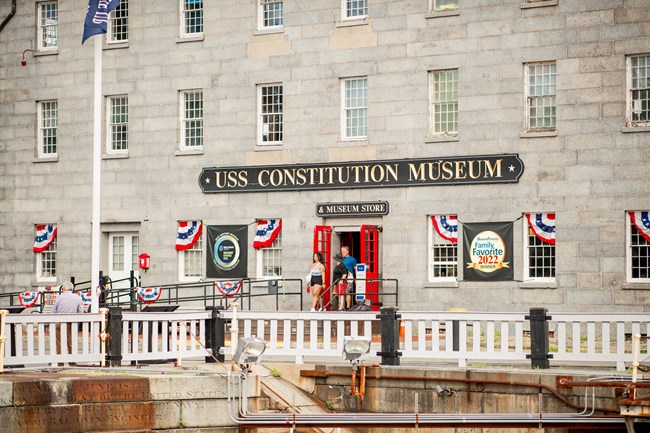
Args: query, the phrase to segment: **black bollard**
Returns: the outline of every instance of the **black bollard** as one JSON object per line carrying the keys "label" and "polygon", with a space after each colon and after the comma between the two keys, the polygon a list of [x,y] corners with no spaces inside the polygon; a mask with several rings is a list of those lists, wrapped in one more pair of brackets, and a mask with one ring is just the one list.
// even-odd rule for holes
{"label": "black bollard", "polygon": [[401,316],[397,313],[397,309],[393,307],[385,307],[380,310],[380,314],[376,316],[381,320],[381,351],[376,354],[382,358],[381,365],[397,366],[400,365],[400,357],[402,353],[398,351],[399,345],[399,322],[398,320]]}
{"label": "black bollard", "polygon": [[225,356],[219,352],[220,348],[225,346],[225,320],[220,316],[220,312],[225,308],[221,306],[215,307],[206,307],[206,310],[210,310],[212,312],[212,316],[207,326],[206,345],[207,349],[212,349],[212,356],[205,356],[205,362],[208,363],[225,362]]}
{"label": "black bollard", "polygon": [[110,367],[117,367],[121,366],[122,356],[122,309],[119,307],[109,307],[107,332],[109,336],[107,348],[107,365]]}

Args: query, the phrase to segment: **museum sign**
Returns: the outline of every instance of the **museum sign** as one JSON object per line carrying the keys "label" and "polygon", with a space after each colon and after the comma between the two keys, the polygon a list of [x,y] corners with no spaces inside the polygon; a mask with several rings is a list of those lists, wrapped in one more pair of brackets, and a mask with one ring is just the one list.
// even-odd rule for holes
{"label": "museum sign", "polygon": [[199,183],[203,193],[261,192],[276,191],[369,188],[492,183],[516,183],[523,172],[523,163],[516,154],[414,159],[281,165],[224,167],[203,168],[199,177]]}

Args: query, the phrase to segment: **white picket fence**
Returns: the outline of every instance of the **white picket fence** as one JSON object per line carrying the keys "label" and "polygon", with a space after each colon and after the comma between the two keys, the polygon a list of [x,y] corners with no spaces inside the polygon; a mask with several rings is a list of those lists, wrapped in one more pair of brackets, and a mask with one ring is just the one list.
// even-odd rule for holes
{"label": "white picket fence", "polygon": [[[523,313],[444,312],[398,312],[403,327],[400,339],[401,364],[412,362],[455,362],[462,368],[471,364],[528,363],[526,356],[530,351],[529,321]],[[369,362],[378,362],[380,358],[376,354],[381,348],[380,323],[376,312],[237,311],[222,311],[220,317],[234,325],[233,316],[237,317],[238,337],[262,337],[268,343],[263,359],[271,361],[314,362],[341,361],[343,357],[343,341],[346,336],[360,336],[373,340]],[[547,313],[552,318],[549,322],[549,351],[552,356],[551,363],[612,366],[621,371],[633,361],[632,336],[641,333],[641,362],[648,355],[650,329],[650,314],[634,313]],[[102,357],[100,338],[102,314],[63,315],[45,314],[5,315],[6,331],[4,365],[39,365],[63,362],[98,363]],[[206,346],[207,322],[212,317],[210,311],[179,311],[159,313],[124,312],[122,320],[122,358],[124,362],[135,361],[202,359],[212,353]],[[73,336],[71,354],[57,354],[55,338],[58,323],[71,323]],[[61,326],[63,349],[69,337],[66,326]],[[232,346],[213,349],[230,354]],[[227,329],[226,341],[231,335]]]}
{"label": "white picket fence", "polygon": [[122,320],[122,361],[180,360],[194,358],[204,358],[210,354],[206,349],[206,320],[210,319],[212,313],[208,311],[182,311],[178,312],[160,312],[156,313],[124,312]]}

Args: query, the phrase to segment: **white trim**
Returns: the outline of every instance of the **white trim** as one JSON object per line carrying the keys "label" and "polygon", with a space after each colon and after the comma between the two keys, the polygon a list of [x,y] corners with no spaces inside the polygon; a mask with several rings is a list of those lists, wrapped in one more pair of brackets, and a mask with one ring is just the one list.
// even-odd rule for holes
{"label": "white trim", "polygon": [[200,260],[201,264],[201,276],[185,276],[185,267],[186,253],[193,251],[198,251],[193,249],[183,250],[177,250],[178,256],[178,277],[180,282],[197,282],[203,279],[205,272],[205,258],[206,250],[204,245],[205,239],[205,229],[201,235],[201,239],[197,243],[201,242],[201,256]]}
{"label": "white trim", "polygon": [[[38,158],[54,158],[58,157],[58,100],[53,99],[49,100],[37,101],[37,154]],[[57,140],[56,147],[57,151],[52,153],[45,153],[43,147],[43,141],[44,137],[43,130],[44,128],[42,124],[43,122],[43,116],[44,104],[48,103],[56,103],[56,122],[57,126],[54,128],[57,133]]]}
{"label": "white trim", "polygon": [[[544,61],[524,63],[524,123],[523,133],[529,134],[534,133],[540,133],[555,132],[557,129],[557,63],[554,59],[550,61]],[[555,65],[555,92],[552,96],[556,98],[554,107],[556,111],[555,118],[555,125],[551,127],[530,127],[530,85],[529,81],[530,75],[530,67],[539,65]],[[529,138],[532,135],[528,135]]]}
{"label": "white trim", "polygon": [[626,240],[625,238],[626,248],[625,260],[626,266],[626,281],[628,284],[633,283],[645,284],[650,283],[650,278],[632,278],[632,248],[631,241],[632,229],[631,231],[632,223],[629,211],[625,211],[626,233]]}
{"label": "white trim", "polygon": [[[128,95],[124,94],[125,95],[110,95],[106,96],[106,111],[105,115],[106,123],[105,136],[106,153],[112,155],[128,155],[129,147],[129,134],[128,125],[129,127],[128,116],[129,100]],[[126,149],[121,149],[117,150],[113,149],[113,135],[111,119],[113,108],[113,103],[115,98],[126,98],[127,122],[127,132]]]}
{"label": "white trim", "polygon": [[[259,0],[255,0],[258,5],[257,10],[258,20],[257,27],[257,31],[268,32],[282,32],[284,25],[264,26],[264,5],[263,1]],[[275,2],[281,2],[283,10],[282,19],[282,23],[284,23],[284,1],[279,0]]]}
{"label": "white trim", "polygon": [[352,80],[365,80],[366,86],[366,93],[368,94],[369,87],[368,84],[368,78],[365,74],[360,76],[344,77],[340,79],[340,124],[341,128],[340,133],[342,142],[351,142],[366,141],[368,138],[368,102],[366,102],[366,134],[362,136],[347,136],[347,125],[346,86],[346,82]]}
{"label": "white trim", "polygon": [[351,16],[348,15],[347,2],[347,0],[341,0],[341,21],[365,20],[368,18],[368,8],[369,10],[368,0],[364,0],[366,5],[366,11],[367,11],[365,15]]}
{"label": "white trim", "polygon": [[[37,23],[36,27],[37,37],[37,51],[57,51],[59,46],[58,47],[59,34],[58,36],[59,19],[58,0],[52,1],[47,1],[36,3],[37,7]],[[42,30],[45,26],[42,20],[43,7],[48,4],[57,4],[57,17],[56,24],[57,42],[55,46],[50,46],[46,47],[43,43],[43,39]]]}
{"label": "white trim", "polygon": [[[282,82],[275,83],[263,83],[257,85],[257,146],[278,146],[283,145],[284,131],[284,86]],[[262,103],[262,89],[268,87],[280,87],[282,94],[282,101],[280,114],[282,118],[282,140],[276,141],[265,141],[262,139],[264,132],[264,125],[268,125],[268,123],[263,122]]]}
{"label": "white trim", "polygon": [[186,13],[185,6],[185,0],[179,0],[179,38],[183,39],[186,38],[195,38],[200,36],[202,38],[204,33],[205,27],[205,18],[204,11],[205,1],[203,1],[201,9],[202,13],[201,20],[201,27],[203,31],[200,32],[186,33],[185,28],[185,18]]}
{"label": "white trim", "polygon": [[[179,151],[203,150],[204,146],[205,121],[205,115],[204,96],[203,89],[187,89],[179,91],[179,122],[180,130],[179,132],[180,136]],[[185,111],[186,95],[200,92],[202,101],[201,108],[201,146],[186,146],[186,138],[185,124],[187,120]]]}
{"label": "white trim", "polygon": [[[522,258],[523,266],[522,285],[524,286],[533,287],[533,285],[540,284],[545,286],[548,285],[550,289],[556,282],[556,277],[530,277],[529,274],[530,269],[529,264],[529,234],[530,230],[529,223],[526,217],[527,214],[533,214],[536,212],[524,212],[522,220],[524,226],[522,231],[523,237],[523,251]],[[554,250],[555,257],[554,274],[557,274],[557,257],[556,250]]]}

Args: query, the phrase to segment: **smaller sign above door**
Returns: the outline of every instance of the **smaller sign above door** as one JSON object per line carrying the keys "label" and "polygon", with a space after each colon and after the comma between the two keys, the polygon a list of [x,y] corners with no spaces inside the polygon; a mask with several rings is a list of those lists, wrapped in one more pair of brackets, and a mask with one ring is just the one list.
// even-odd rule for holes
{"label": "smaller sign above door", "polygon": [[316,215],[320,217],[333,216],[366,216],[387,215],[389,212],[389,204],[385,201],[375,201],[371,202],[349,202],[327,203],[316,203]]}

